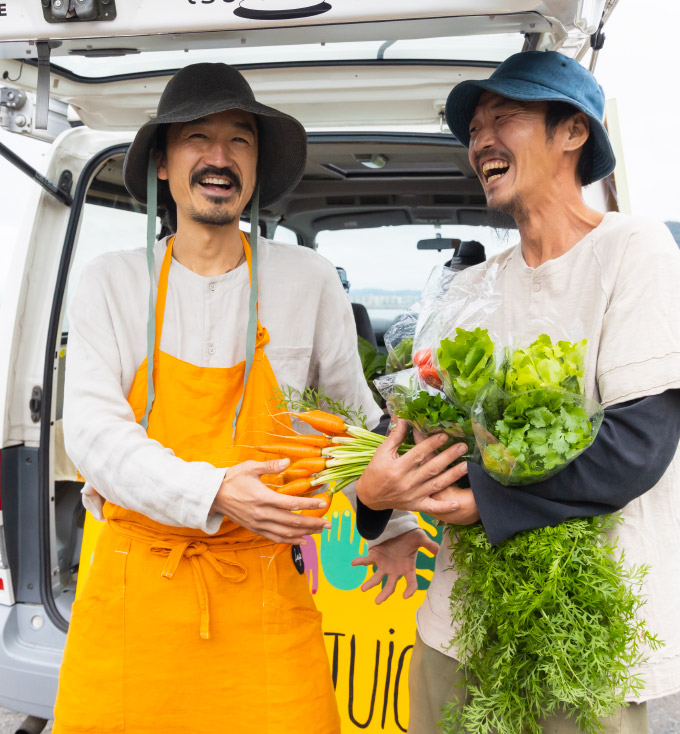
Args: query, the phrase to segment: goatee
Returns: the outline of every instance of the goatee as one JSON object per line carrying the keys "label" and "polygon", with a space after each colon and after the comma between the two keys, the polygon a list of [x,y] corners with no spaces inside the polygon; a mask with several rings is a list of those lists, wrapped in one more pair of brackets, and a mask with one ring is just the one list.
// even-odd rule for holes
{"label": "goatee", "polygon": [[217,226],[224,226],[231,225],[236,219],[236,215],[230,212],[212,211],[199,211],[193,208],[189,214],[190,218],[193,222],[206,225]]}
{"label": "goatee", "polygon": [[528,218],[528,208],[521,196],[516,195],[507,201],[489,205],[487,221],[489,226],[497,230],[505,230],[517,228],[520,223]]}

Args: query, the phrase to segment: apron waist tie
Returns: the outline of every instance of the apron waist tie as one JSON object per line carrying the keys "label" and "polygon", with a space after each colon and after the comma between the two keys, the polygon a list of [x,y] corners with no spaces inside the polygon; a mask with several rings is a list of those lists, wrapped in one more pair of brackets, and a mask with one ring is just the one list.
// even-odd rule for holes
{"label": "apron waist tie", "polygon": [[[200,638],[205,639],[210,639],[209,620],[209,598],[203,570],[199,559],[204,558],[223,578],[238,583],[246,579],[247,572],[244,566],[232,558],[213,553],[209,545],[197,540],[188,540],[180,544],[158,543],[151,545],[151,552],[158,555],[167,556],[167,561],[161,574],[165,578],[172,579],[182,558],[187,558],[190,562],[194,577],[201,617],[200,626]],[[233,551],[228,551],[229,555],[233,555]]]}
{"label": "apron waist tie", "polygon": [[270,541],[240,543],[236,544],[222,543],[207,543],[196,538],[186,537],[182,539],[164,538],[148,528],[133,522],[107,520],[107,526],[116,533],[148,545],[152,553],[168,557],[161,575],[165,578],[172,579],[182,558],[187,558],[191,564],[200,611],[200,638],[210,640],[209,617],[209,597],[203,569],[199,559],[203,558],[225,579],[237,583],[244,581],[247,576],[247,568],[236,560],[235,553],[236,549],[250,548],[271,545]]}

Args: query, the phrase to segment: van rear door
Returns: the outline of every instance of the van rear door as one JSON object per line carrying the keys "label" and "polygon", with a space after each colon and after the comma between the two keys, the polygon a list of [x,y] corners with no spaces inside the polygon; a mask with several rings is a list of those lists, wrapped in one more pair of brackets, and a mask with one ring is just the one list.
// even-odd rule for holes
{"label": "van rear door", "polygon": [[[403,104],[403,99],[432,99],[430,73],[417,72],[407,62],[421,64],[432,59],[475,62],[480,66],[505,59],[510,52],[524,48],[559,48],[576,57],[587,50],[590,36],[598,27],[606,1],[518,0],[502,3],[497,0],[422,0],[418,3],[398,0],[382,8],[359,0],[331,3],[302,0],[243,0],[230,6],[210,0],[177,2],[170,13],[164,0],[141,0],[137,3],[124,3],[119,0],[82,0],[84,7],[94,6],[98,14],[78,11],[80,0],[52,0],[48,3],[5,2],[6,14],[0,21],[0,56],[3,80],[0,84],[0,124],[16,132],[52,140],[74,120],[96,129],[134,129],[150,118],[169,71],[196,61],[224,61],[249,71],[256,92],[264,102],[278,104],[310,125],[323,125],[331,118],[336,125],[384,124],[408,112],[408,122],[432,117],[432,107],[423,115],[422,105]],[[385,108],[385,98],[372,95],[378,75],[355,75],[351,62],[375,62],[394,96],[401,82],[405,87],[397,110]],[[304,65],[327,65],[330,78],[321,101]],[[448,70],[447,85],[474,72],[455,69]],[[293,66],[298,69],[289,87],[281,86]],[[76,9],[64,20],[63,3]],[[330,93],[341,87],[339,96]],[[426,48],[421,39],[431,40]],[[272,67],[286,70],[282,75]]]}

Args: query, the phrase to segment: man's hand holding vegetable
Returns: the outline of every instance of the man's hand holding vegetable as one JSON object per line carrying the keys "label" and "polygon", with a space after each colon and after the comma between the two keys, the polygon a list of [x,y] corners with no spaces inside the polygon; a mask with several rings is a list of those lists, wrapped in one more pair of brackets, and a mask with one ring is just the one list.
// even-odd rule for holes
{"label": "man's hand holding vegetable", "polygon": [[263,462],[248,461],[238,464],[226,472],[211,508],[211,513],[218,513],[230,518],[241,526],[250,530],[277,543],[285,543],[293,545],[306,545],[305,535],[314,534],[331,527],[331,523],[324,518],[310,517],[297,512],[301,510],[323,509],[327,505],[312,497],[295,497],[272,491],[261,480],[262,476],[276,474],[285,470],[290,463],[288,459]]}

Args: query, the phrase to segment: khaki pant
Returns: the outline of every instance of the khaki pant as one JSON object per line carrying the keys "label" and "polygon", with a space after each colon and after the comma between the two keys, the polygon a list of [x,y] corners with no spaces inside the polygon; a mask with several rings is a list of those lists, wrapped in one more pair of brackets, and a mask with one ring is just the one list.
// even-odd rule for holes
{"label": "khaki pant", "polygon": [[[459,684],[464,676],[456,660],[424,644],[417,635],[410,664],[409,681],[410,713],[408,730],[409,734],[439,734],[438,724],[442,717],[442,709],[447,701],[455,699],[462,704],[465,697],[465,688]],[[604,726],[603,734],[649,734],[646,705],[631,703],[603,722]],[[578,734],[579,730],[572,719],[559,716],[546,720],[543,724],[543,734]]]}

